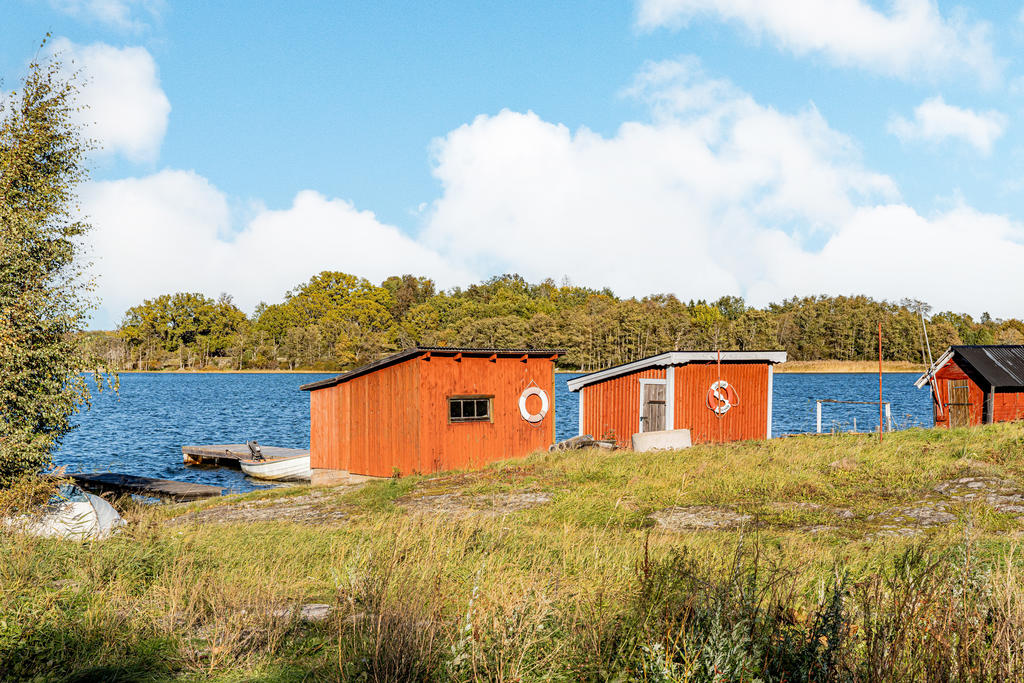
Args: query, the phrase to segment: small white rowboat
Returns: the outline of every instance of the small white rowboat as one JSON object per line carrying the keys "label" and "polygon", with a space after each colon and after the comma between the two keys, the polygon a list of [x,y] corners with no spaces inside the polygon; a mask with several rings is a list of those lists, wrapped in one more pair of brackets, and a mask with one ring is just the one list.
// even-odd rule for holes
{"label": "small white rowboat", "polygon": [[261,479],[277,481],[309,481],[311,477],[310,454],[283,457],[269,458],[259,460],[249,459],[239,460],[242,471],[248,476]]}

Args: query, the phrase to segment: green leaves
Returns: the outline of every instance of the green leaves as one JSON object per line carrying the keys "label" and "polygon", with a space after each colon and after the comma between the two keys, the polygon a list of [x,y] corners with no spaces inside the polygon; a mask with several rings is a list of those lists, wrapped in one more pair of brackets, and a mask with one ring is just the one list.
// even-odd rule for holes
{"label": "green leaves", "polygon": [[75,333],[81,329],[89,307],[82,293],[90,286],[83,267],[77,262],[78,240],[90,227],[76,216],[75,189],[84,178],[83,156],[89,147],[70,118],[76,107],[74,82],[62,79],[59,62],[31,63],[21,88],[0,111],[0,487],[25,474],[38,471],[49,463],[51,451],[71,428],[71,415],[90,398],[87,385],[80,371],[90,367],[90,360],[82,352]]}
{"label": "green leaves", "polygon": [[232,337],[246,320],[245,314],[233,304],[230,296],[224,294],[217,300],[209,298],[200,293],[178,293],[163,295],[127,310],[120,329],[122,337],[129,345],[138,346],[148,341],[157,340],[165,351],[175,352],[182,346],[200,346],[209,355],[216,355],[230,346]]}

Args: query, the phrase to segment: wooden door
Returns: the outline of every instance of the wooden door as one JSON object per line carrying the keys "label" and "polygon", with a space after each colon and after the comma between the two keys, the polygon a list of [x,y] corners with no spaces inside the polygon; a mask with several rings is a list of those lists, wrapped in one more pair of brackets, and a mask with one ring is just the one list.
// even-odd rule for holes
{"label": "wooden door", "polygon": [[662,383],[657,384],[642,384],[643,394],[640,431],[644,432],[665,430],[666,420],[666,386]]}
{"label": "wooden door", "polygon": [[969,384],[968,380],[950,380],[948,383],[948,396],[949,424],[950,428],[959,427],[969,426],[970,406]]}

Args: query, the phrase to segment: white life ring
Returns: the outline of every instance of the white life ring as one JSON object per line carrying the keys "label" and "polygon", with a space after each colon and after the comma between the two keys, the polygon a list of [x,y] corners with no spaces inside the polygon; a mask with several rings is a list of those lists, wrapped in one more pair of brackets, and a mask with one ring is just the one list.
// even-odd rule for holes
{"label": "white life ring", "polygon": [[711,384],[707,393],[707,397],[706,401],[707,407],[718,415],[723,415],[739,402],[739,397],[736,389],[724,380],[719,380]]}
{"label": "white life ring", "polygon": [[[532,386],[525,389],[520,396],[518,404],[521,415],[524,420],[531,423],[537,423],[543,420],[547,414],[549,409],[549,400],[547,395],[543,390],[536,386]],[[538,396],[541,401],[541,408],[539,412],[535,414],[528,412],[526,405],[527,401],[530,396]]]}

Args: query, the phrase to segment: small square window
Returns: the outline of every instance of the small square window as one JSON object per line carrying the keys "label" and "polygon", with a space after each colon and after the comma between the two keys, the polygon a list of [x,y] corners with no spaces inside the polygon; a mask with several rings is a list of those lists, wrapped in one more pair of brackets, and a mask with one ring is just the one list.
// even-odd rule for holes
{"label": "small square window", "polygon": [[448,397],[449,411],[449,422],[487,422],[492,420],[491,411],[492,397],[471,396],[471,397]]}

